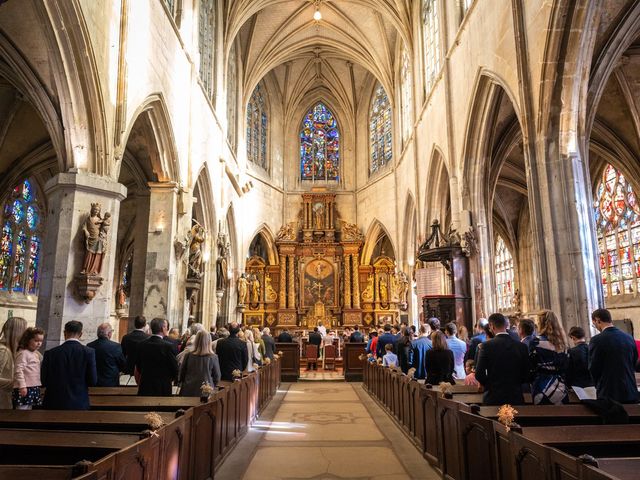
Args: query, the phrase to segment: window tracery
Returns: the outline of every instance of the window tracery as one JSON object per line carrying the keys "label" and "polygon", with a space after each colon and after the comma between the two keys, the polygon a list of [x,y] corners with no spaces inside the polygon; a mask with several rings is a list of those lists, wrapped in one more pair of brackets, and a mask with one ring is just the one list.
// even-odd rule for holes
{"label": "window tracery", "polygon": [[214,51],[216,24],[216,19],[215,0],[200,0],[199,15],[199,41],[198,45],[200,58],[199,67],[199,74],[205,90],[209,98],[213,98],[215,93],[214,84]]}
{"label": "window tracery", "polygon": [[632,294],[640,289],[640,208],[634,190],[622,173],[609,164],[605,168],[596,190],[594,205],[595,213],[595,222],[597,234],[602,288],[605,297]]}
{"label": "window tracery", "polygon": [[513,258],[503,238],[498,235],[495,247],[495,258],[494,263],[495,269],[496,293],[498,310],[505,310],[513,307],[514,289],[514,279],[515,275]]}
{"label": "window tracery", "polygon": [[[438,7],[438,0],[423,0],[422,12],[424,43],[425,82],[426,91],[429,92],[433,86],[440,70],[441,64],[439,16]],[[471,4],[473,0],[464,0],[466,4]]]}
{"label": "window tracery", "polygon": [[264,98],[260,84],[258,84],[255,89],[247,106],[246,118],[247,156],[251,162],[267,170],[267,146],[268,118]]}
{"label": "window tracery", "polygon": [[30,180],[25,180],[14,188],[4,205],[2,221],[2,235],[0,239],[0,290],[30,294],[37,294],[37,289],[41,251],[41,227],[42,223],[41,214],[42,210],[39,206],[34,187]]}
{"label": "window tracery", "polygon": [[235,152],[236,138],[236,113],[237,91],[237,58],[235,44],[233,44],[230,50],[229,57],[227,75],[227,138]]}
{"label": "window tracery", "polygon": [[338,124],[333,114],[323,103],[319,102],[305,115],[300,134],[300,164],[302,180],[339,180],[340,148],[340,136]]}
{"label": "window tracery", "polygon": [[370,142],[371,157],[370,162],[370,174],[375,173],[385,165],[391,162],[392,158],[392,114],[390,101],[382,85],[378,84],[374,96],[371,107],[369,122]]}

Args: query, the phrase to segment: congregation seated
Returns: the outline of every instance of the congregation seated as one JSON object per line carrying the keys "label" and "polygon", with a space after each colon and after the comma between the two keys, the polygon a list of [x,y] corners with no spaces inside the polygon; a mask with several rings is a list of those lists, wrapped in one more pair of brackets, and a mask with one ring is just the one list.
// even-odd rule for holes
{"label": "congregation seated", "polygon": [[123,353],[121,344],[111,340],[113,329],[109,323],[101,323],[97,329],[97,339],[87,344],[87,347],[95,349],[97,373],[97,386],[106,387],[117,387],[120,383],[120,372],[125,370],[126,366],[126,361]]}
{"label": "congregation seated", "polygon": [[174,354],[172,345],[163,339],[168,333],[168,322],[161,318],[155,318],[150,322],[151,336],[138,344],[135,366],[140,373],[140,381],[137,395],[146,396],[172,396],[172,385],[178,376],[178,363]]}

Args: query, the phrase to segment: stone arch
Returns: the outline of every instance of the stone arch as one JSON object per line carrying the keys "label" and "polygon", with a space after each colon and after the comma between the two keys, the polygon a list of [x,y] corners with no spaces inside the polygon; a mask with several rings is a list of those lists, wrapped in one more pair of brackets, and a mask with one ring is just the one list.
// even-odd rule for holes
{"label": "stone arch", "polygon": [[451,200],[450,181],[449,169],[445,160],[445,157],[440,148],[434,145],[432,151],[426,178],[433,179],[430,183],[431,188],[425,192],[425,198],[424,217],[422,223],[419,227],[422,234],[428,236],[433,220],[438,219],[445,231],[451,224],[452,213],[451,208],[452,204]]}
{"label": "stone arch", "polygon": [[418,230],[416,204],[412,191],[408,191],[406,198],[404,212],[404,216],[405,222],[403,226],[403,234],[401,239],[403,247],[402,258],[403,262],[411,269],[415,263],[415,257],[417,250],[417,240]]}
{"label": "stone arch", "polygon": [[249,244],[253,243],[253,240],[258,236],[262,237],[266,248],[267,259],[268,265],[277,265],[279,262],[279,257],[275,242],[275,237],[272,231],[269,226],[265,222],[250,236],[251,240]]}
{"label": "stone arch", "polygon": [[374,219],[367,230],[367,232],[361,254],[361,265],[369,265],[374,259],[373,257],[376,247],[382,239],[384,237],[386,237],[391,245],[393,251],[387,253],[387,256],[396,259],[396,249],[393,244],[393,240],[385,226],[378,220]]}

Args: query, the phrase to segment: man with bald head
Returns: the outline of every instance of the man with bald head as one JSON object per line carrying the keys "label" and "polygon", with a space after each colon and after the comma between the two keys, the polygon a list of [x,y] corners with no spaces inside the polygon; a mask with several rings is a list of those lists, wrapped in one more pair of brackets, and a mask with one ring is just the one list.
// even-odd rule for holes
{"label": "man with bald head", "polygon": [[120,372],[125,370],[126,361],[120,344],[111,340],[113,329],[111,325],[105,322],[99,325],[97,329],[97,339],[86,346],[95,349],[96,364],[98,377],[97,386],[106,387],[115,387],[119,386],[119,382]]}

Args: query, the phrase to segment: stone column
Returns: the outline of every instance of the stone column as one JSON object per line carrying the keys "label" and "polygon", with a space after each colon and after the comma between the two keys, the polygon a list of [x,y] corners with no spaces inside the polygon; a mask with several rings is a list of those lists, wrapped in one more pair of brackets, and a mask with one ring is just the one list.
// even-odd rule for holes
{"label": "stone column", "polygon": [[[109,319],[113,302],[113,277],[120,203],[126,196],[126,188],[109,178],[81,172],[65,172],[57,175],[47,182],[44,189],[48,200],[48,211],[46,229],[42,245],[43,253],[39,284],[37,317],[36,324],[47,332],[45,349],[53,347],[63,342],[63,326],[69,320],[81,320],[84,325],[83,342],[95,340],[97,325]],[[81,272],[85,251],[82,225],[89,214],[92,203],[101,203],[101,213],[111,213],[111,225],[107,238],[107,249],[103,259],[101,275],[103,282],[92,301],[88,303],[78,296],[74,277]]]}
{"label": "stone column", "polygon": [[360,297],[359,274],[359,260],[357,254],[351,255],[352,259],[353,283],[353,308],[360,308]]}
{"label": "stone column", "polygon": [[295,309],[295,275],[294,266],[295,264],[294,259],[294,255],[288,255],[288,264],[289,268],[288,275],[288,309]]}
{"label": "stone column", "polygon": [[280,260],[280,269],[279,292],[279,308],[283,309],[286,308],[286,282],[287,278],[286,273],[286,257],[280,253],[279,262]]}
{"label": "stone column", "polygon": [[344,267],[344,308],[351,308],[352,303],[351,300],[351,264],[350,259],[351,255],[344,255],[343,259]]}
{"label": "stone column", "polygon": [[[131,315],[143,314],[149,320],[156,317],[166,318],[172,326],[179,325],[182,320],[185,295],[184,289],[178,288],[176,276],[177,272],[173,242],[176,237],[177,225],[177,184],[173,182],[149,183],[150,194],[147,213],[140,218],[142,233],[143,239],[146,235],[146,242],[141,242],[140,248],[136,243],[136,251],[139,247],[142,252],[138,258],[138,264],[134,261],[133,270],[140,266],[144,265],[144,285],[142,289],[142,295],[138,295],[136,303],[132,302]],[[188,257],[188,250],[184,255]]]}

